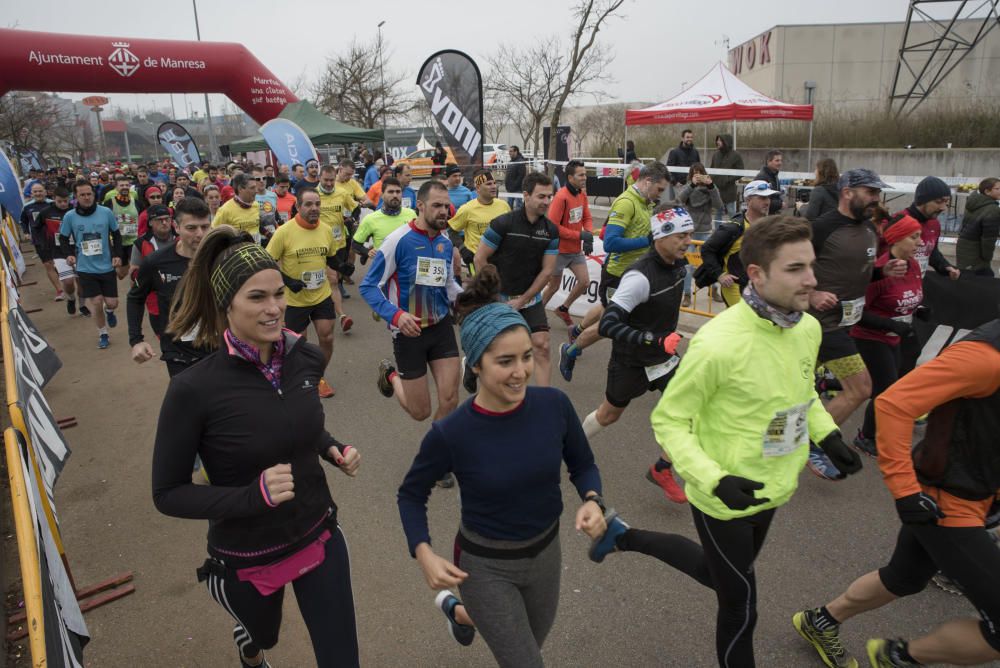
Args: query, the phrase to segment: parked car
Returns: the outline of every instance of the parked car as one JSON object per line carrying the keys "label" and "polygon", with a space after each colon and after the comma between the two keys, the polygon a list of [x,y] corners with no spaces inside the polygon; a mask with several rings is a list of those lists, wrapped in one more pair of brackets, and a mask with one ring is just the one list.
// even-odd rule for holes
{"label": "parked car", "polygon": [[488,167],[494,165],[505,165],[509,160],[508,145],[504,144],[483,144],[483,157],[484,165]]}
{"label": "parked car", "polygon": [[[395,165],[409,165],[411,168],[411,173],[413,177],[421,178],[430,176],[435,165],[433,164],[432,159],[435,149],[432,148],[418,150],[411,153],[407,156],[396,161]],[[457,161],[450,147],[445,146],[447,164],[457,164]]]}

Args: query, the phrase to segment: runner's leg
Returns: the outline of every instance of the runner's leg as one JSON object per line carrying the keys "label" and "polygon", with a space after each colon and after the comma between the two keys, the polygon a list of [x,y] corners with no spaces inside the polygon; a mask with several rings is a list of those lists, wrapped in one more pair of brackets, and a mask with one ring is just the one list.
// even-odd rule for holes
{"label": "runner's leg", "polygon": [[871,396],[872,388],[872,380],[867,370],[862,367],[861,371],[841,378],[834,369],[830,369],[842,384],[842,391],[826,404],[826,408],[839,427],[843,426],[862,403]]}
{"label": "runner's leg", "polygon": [[233,632],[235,641],[240,653],[248,664],[261,655],[261,651],[272,648],[277,644],[281,622],[284,587],[268,596],[261,595],[251,583],[239,581],[234,572],[227,570],[224,576],[213,573],[208,574],[206,582],[210,596],[234,618],[236,625]]}
{"label": "runner's leg", "polygon": [[568,310],[572,305],[589,287],[590,281],[586,263],[573,264],[570,268],[576,279],[576,283],[570,292],[566,300],[563,304]]}
{"label": "runner's leg", "polygon": [[[454,411],[458,402],[458,389],[461,369],[460,358],[456,356],[430,360],[429,365],[436,387],[438,406],[434,416],[435,421],[441,419]],[[429,396],[427,409],[429,413]],[[428,387],[425,382],[424,388]]]}
{"label": "runner's leg", "polygon": [[313,321],[314,328],[318,339],[317,343],[323,353],[325,361],[324,372],[332,357],[334,346],[334,320],[325,318],[323,319],[317,319]]}
{"label": "runner's leg", "polygon": [[53,286],[57,293],[63,290],[57,271],[52,260],[48,260],[43,262],[47,277],[50,282]]}
{"label": "runner's leg", "polygon": [[549,331],[539,331],[531,333],[531,338],[535,370],[533,374],[536,384],[540,387],[546,387],[550,385],[550,372],[551,368],[550,351],[550,335]]}
{"label": "runner's leg", "polygon": [[900,362],[899,345],[893,346],[882,342],[862,339],[857,339],[856,343],[860,354],[870,375],[872,387],[871,397],[866,407],[863,425],[860,433],[866,438],[875,439],[875,420],[874,407],[876,398],[890,386],[898,380],[898,371]]}

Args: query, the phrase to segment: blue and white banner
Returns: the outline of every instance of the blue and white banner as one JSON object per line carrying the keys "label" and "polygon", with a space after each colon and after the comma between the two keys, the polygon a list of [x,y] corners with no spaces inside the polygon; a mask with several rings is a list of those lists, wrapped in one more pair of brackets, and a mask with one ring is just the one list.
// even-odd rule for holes
{"label": "blue and white banner", "polygon": [[15,221],[19,221],[23,206],[23,202],[18,178],[11,163],[6,155],[0,150],[0,203],[8,210]]}
{"label": "blue and white banner", "polygon": [[158,127],[157,134],[159,142],[175,164],[190,174],[197,170],[201,163],[200,154],[193,138],[185,128],[176,122],[164,122]]}
{"label": "blue and white banner", "polygon": [[260,127],[260,132],[271,150],[276,156],[279,164],[284,164],[290,166],[297,164],[304,164],[311,159],[318,159],[318,155],[311,141],[304,131],[298,125],[291,121],[283,118],[276,118],[267,122]]}

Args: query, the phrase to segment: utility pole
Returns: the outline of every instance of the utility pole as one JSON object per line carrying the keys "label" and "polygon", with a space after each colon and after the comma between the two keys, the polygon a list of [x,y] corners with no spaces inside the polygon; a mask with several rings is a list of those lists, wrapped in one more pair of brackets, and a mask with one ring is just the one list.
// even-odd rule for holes
{"label": "utility pole", "polygon": [[[210,105],[208,94],[204,94],[205,109],[210,146],[211,160],[215,160],[219,157],[219,153],[215,138]],[[197,40],[201,42],[200,30],[197,6],[197,0],[192,0],[195,22]]]}

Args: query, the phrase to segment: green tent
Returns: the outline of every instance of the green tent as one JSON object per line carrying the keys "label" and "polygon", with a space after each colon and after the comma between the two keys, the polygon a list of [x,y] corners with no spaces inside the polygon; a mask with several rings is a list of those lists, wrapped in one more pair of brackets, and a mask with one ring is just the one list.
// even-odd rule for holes
{"label": "green tent", "polygon": [[[323,113],[310,102],[304,100],[287,104],[278,116],[289,120],[301,127],[315,146],[346,144],[357,142],[382,142],[384,132],[380,129],[369,129],[350,126]],[[261,134],[229,143],[229,149],[232,154],[264,150],[269,149]]]}

